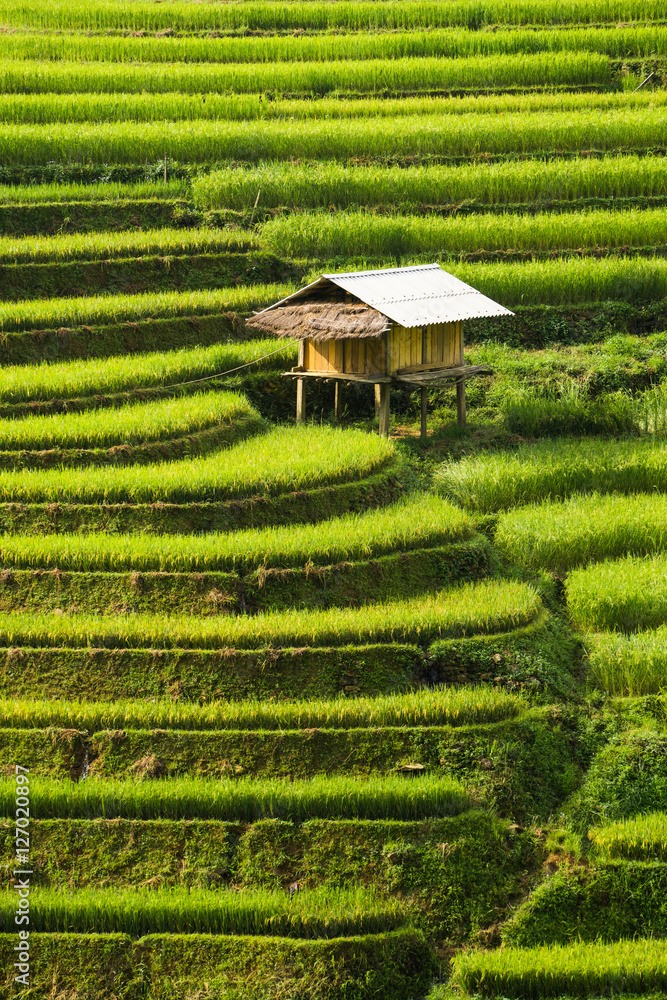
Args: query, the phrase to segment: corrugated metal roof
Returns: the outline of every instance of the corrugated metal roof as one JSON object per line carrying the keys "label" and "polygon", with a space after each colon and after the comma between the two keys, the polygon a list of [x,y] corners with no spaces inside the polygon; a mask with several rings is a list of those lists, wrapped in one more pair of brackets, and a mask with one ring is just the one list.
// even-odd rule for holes
{"label": "corrugated metal roof", "polygon": [[323,276],[357,297],[401,326],[410,327],[484,317],[512,315],[510,311],[444,270],[436,263],[411,267],[342,274],[328,274]]}
{"label": "corrugated metal roof", "polygon": [[412,327],[477,318],[513,315],[511,311],[497,303],[442,269],[438,263],[360,272],[323,275],[316,281],[269,308],[277,306],[301,297],[329,281],[345,290],[401,326]]}

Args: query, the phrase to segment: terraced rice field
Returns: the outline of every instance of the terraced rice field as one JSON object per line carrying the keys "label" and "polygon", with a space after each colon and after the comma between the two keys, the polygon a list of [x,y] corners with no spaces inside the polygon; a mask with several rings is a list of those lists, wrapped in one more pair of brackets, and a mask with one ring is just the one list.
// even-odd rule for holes
{"label": "terraced rice field", "polygon": [[[445,997],[658,996],[667,990],[667,764],[666,446],[667,416],[667,0],[384,0],[191,2],[131,0],[0,0],[0,891],[0,997],[14,1000],[438,1000]],[[379,438],[368,387],[345,387],[342,422],[331,420],[332,386],[309,388],[306,426],[295,426],[295,342],[251,336],[244,319],[321,274],[436,261],[516,314],[466,324],[466,361],[491,370],[468,385],[468,428],[456,433],[452,390],[429,390],[430,437],[414,441],[415,396],[396,389],[392,434]]]}

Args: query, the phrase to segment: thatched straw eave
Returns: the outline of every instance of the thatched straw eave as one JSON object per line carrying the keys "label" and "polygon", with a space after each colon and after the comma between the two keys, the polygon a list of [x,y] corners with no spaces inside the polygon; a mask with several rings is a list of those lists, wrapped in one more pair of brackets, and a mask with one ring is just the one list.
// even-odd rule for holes
{"label": "thatched straw eave", "polygon": [[246,320],[246,328],[257,332],[300,340],[308,338],[315,342],[334,340],[379,338],[392,326],[388,318],[376,310],[363,304],[307,301],[287,304],[268,309]]}

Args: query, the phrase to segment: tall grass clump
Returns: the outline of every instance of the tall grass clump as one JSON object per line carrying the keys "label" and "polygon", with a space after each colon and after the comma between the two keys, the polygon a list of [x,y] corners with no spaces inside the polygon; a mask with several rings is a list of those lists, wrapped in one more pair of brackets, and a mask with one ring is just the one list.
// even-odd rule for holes
{"label": "tall grass clump", "polygon": [[116,445],[130,445],[185,436],[257,414],[242,394],[219,391],[204,392],[186,397],[148,402],[114,408],[62,414],[31,416],[20,419],[0,419],[0,450],[10,451],[21,450],[104,448]]}
{"label": "tall grass clump", "polygon": [[268,250],[285,257],[323,259],[356,255],[387,256],[402,254],[460,254],[488,250],[543,251],[599,247],[653,246],[667,243],[667,209],[595,210],[564,213],[543,213],[524,215],[510,212],[500,215],[494,213],[442,217],[435,215],[377,215],[363,212],[319,213],[297,213],[268,220],[260,228],[260,243]]}
{"label": "tall grass clump", "polygon": [[567,578],[565,586],[569,613],[578,627],[592,631],[608,630],[626,632],[656,628],[667,623],[667,554],[660,554],[649,557],[629,556],[623,559],[609,560],[573,570]]}
{"label": "tall grass clump", "polygon": [[[16,124],[0,126],[0,155],[5,165],[44,166],[53,161],[69,164],[141,164],[168,157],[179,162],[214,163],[304,159],[345,161],[355,158],[449,158],[520,154],[542,157],[549,152],[578,153],[582,148],[602,151],[643,149],[667,145],[667,122],[663,106],[619,104],[607,108],[569,112],[537,111],[528,115],[523,112],[506,112],[500,125],[497,114],[441,114],[341,119],[333,129],[327,119],[227,121],[182,121],[176,129],[172,122],[56,123],[48,126]],[[161,79],[168,75],[159,66]]]}
{"label": "tall grass clump", "polygon": [[623,940],[612,944],[580,943],[565,945],[551,945],[534,948],[507,948],[490,951],[475,950],[461,953],[454,959],[453,980],[468,995],[477,994],[486,997],[524,998],[626,994],[641,994],[664,990],[667,986],[667,940],[644,939],[635,941]]}
{"label": "tall grass clump", "polygon": [[588,674],[590,687],[620,697],[649,695],[664,691],[667,686],[667,628],[663,626],[653,630],[642,631],[625,635],[618,632],[588,634],[585,642],[588,654]]}
{"label": "tall grass clump", "polygon": [[171,700],[155,701],[76,702],[52,700],[0,700],[0,728],[46,728],[50,726],[91,731],[129,729],[174,729],[182,731],[333,728],[338,729],[403,726],[469,725],[501,721],[520,715],[527,708],[523,697],[490,687],[479,685],[466,687],[427,689],[399,694],[350,698],[344,695],[333,699],[313,699],[291,702],[256,701],[215,702],[200,706]]}
{"label": "tall grass clump", "polygon": [[[241,892],[204,890],[88,889],[64,893],[41,888],[34,892],[30,927],[38,933],[99,934],[122,933],[137,937],[153,933],[269,935],[309,939],[380,933],[395,929],[405,922],[405,912],[399,900],[381,898],[367,889],[344,889],[327,887],[303,891],[290,898],[288,894],[256,889]],[[0,897],[0,932],[14,932],[16,910],[14,893],[3,893]]]}
{"label": "tall grass clump", "polygon": [[409,642],[427,643],[437,638],[508,631],[527,624],[535,618],[541,607],[540,597],[531,585],[514,581],[484,581],[410,600],[390,602],[362,607],[270,612],[254,616],[193,618],[186,615],[131,614],[110,616],[0,613],[0,641],[6,646],[97,648],[160,648],[203,649],[327,646],[354,644]]}
{"label": "tall grass clump", "polygon": [[548,86],[609,85],[612,80],[608,56],[586,51],[480,56],[447,60],[438,57],[389,59],[369,58],[326,61],[293,61],[262,63],[217,63],[175,62],[165,63],[24,60],[0,59],[0,83],[3,93],[129,93],[133,92],[207,94],[277,93],[315,95],[340,92],[431,91]]}
{"label": "tall grass clump", "polygon": [[197,572],[220,570],[247,570],[259,567],[285,567],[335,563],[350,560],[368,560],[391,552],[427,548],[468,539],[473,533],[473,523],[469,516],[446,500],[430,495],[420,495],[386,508],[348,515],[319,523],[196,535],[55,534],[46,536],[8,535],[0,537],[0,559],[5,566],[36,568],[56,567],[77,572],[120,572],[124,571]]}
{"label": "tall grass clump", "polygon": [[176,503],[225,501],[256,495],[273,495],[328,483],[347,482],[377,472],[392,460],[393,443],[361,431],[304,426],[295,428],[279,427],[257,438],[205,457],[146,465],[140,468],[106,467],[79,470],[67,468],[0,473],[0,502],[131,503],[150,503],[161,501]]}
{"label": "tall grass clump", "polygon": [[435,474],[435,482],[438,490],[449,499],[470,510],[488,513],[545,500],[562,500],[576,493],[610,493],[667,492],[667,444],[649,439],[621,439],[614,441],[601,439],[554,438],[506,452],[490,452],[444,463]]}
{"label": "tall grass clump", "polygon": [[329,161],[310,164],[271,162],[259,164],[254,169],[231,167],[200,175],[193,180],[192,195],[198,205],[211,209],[230,208],[252,210],[258,191],[264,208],[284,206],[304,209],[382,205],[408,206],[470,203],[496,205],[529,202],[572,201],[594,198],[653,197],[667,195],[667,164],[659,157],[627,155],[623,157],[549,160],[545,162],[534,160],[473,165],[353,166]]}
{"label": "tall grass clump", "polygon": [[588,836],[596,856],[605,859],[617,859],[643,861],[667,859],[667,812],[652,812],[612,822],[589,829]]}
{"label": "tall grass clump", "polygon": [[626,496],[614,494],[603,495],[575,496],[562,502],[527,506],[506,512],[500,517],[494,542],[508,557],[534,569],[546,570],[563,576],[575,567],[620,557],[624,555],[645,556],[667,550],[667,496],[653,493]]}
{"label": "tall grass clump", "polygon": [[[457,815],[473,807],[474,803],[461,782],[451,777],[422,777],[415,781],[401,776],[384,775],[361,779],[345,777],[317,777],[305,781],[237,779],[221,780],[182,778],[142,781],[87,779],[84,783],[32,777],[30,783],[31,810],[42,819],[64,818],[71,819],[211,819],[250,822],[271,818],[301,822],[312,818],[412,820],[432,817]],[[0,816],[15,816],[16,786],[12,780],[0,780]]]}

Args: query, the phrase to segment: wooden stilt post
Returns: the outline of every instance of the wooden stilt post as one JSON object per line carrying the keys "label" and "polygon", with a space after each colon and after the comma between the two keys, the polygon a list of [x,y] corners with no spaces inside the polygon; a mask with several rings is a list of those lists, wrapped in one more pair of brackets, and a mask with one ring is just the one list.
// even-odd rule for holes
{"label": "wooden stilt post", "polygon": [[304,423],[306,418],[305,395],[305,379],[299,378],[297,381],[296,423]]}
{"label": "wooden stilt post", "polygon": [[458,426],[464,426],[466,423],[466,409],[465,386],[465,378],[459,376],[456,380],[457,412],[457,420]]}
{"label": "wooden stilt post", "polygon": [[421,389],[421,424],[420,435],[422,439],[426,439],[427,435],[427,410],[428,394],[427,389],[424,385]]}
{"label": "wooden stilt post", "polygon": [[374,387],[375,395],[375,415],[378,420],[380,415],[381,401],[381,384],[376,382]]}
{"label": "wooden stilt post", "polygon": [[388,437],[389,433],[390,401],[390,383],[386,382],[375,386],[380,389],[379,428],[379,432],[380,436]]}
{"label": "wooden stilt post", "polygon": [[[421,439],[426,439],[427,435],[427,390],[426,386],[422,386],[421,391],[421,420],[420,435]],[[422,339],[421,362],[423,366],[428,363],[428,330],[427,326],[422,326]]]}
{"label": "wooden stilt post", "polygon": [[341,418],[341,413],[342,407],[341,403],[342,389],[342,383],[336,379],[335,384],[334,418],[336,422],[339,422]]}
{"label": "wooden stilt post", "polygon": [[[306,415],[305,406],[305,379],[297,379],[296,421],[297,423],[304,423]],[[305,342],[300,339],[298,347],[298,365],[302,370],[305,366]]]}

